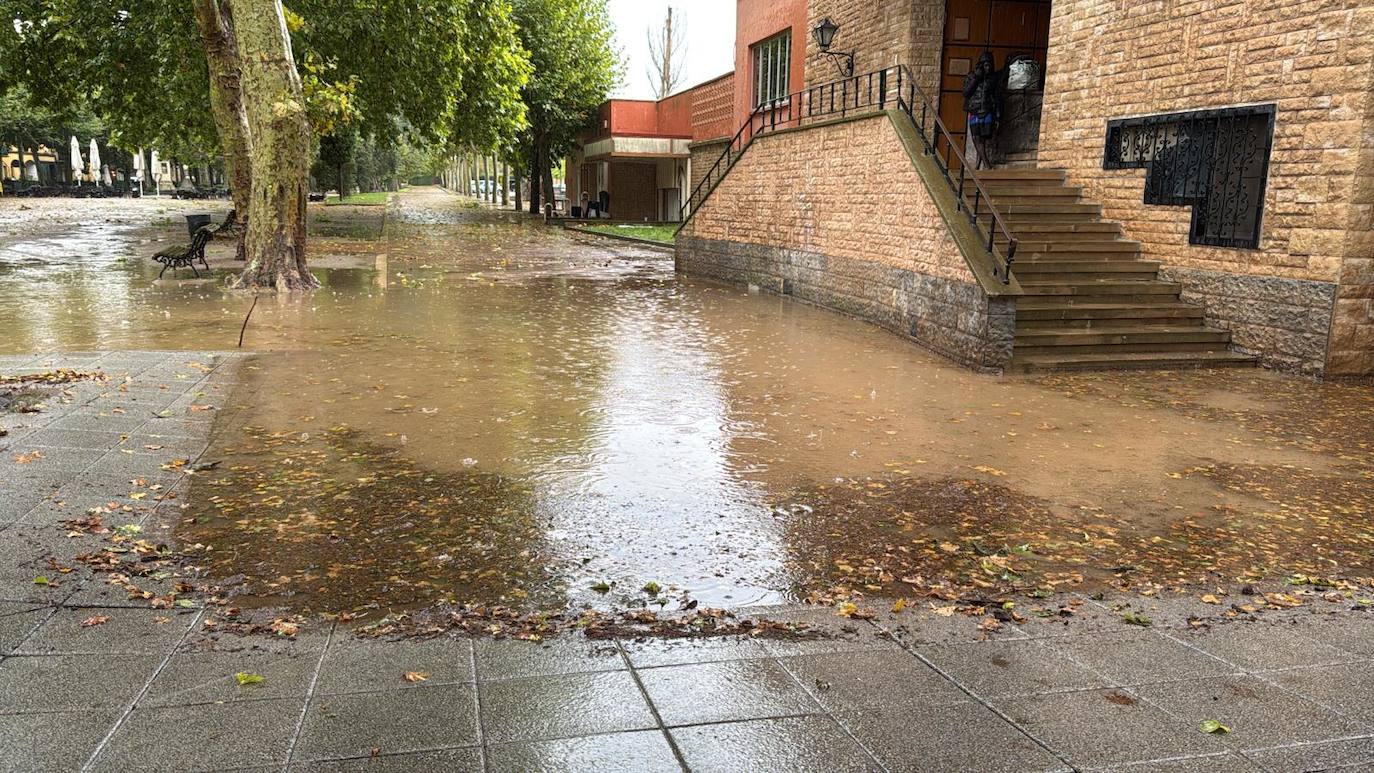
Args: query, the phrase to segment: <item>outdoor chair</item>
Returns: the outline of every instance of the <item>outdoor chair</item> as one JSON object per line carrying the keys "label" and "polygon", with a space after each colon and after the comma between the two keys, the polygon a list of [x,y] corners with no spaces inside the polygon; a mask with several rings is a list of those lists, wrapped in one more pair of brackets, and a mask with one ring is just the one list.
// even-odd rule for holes
{"label": "outdoor chair", "polygon": [[205,257],[205,250],[208,243],[214,238],[215,226],[211,225],[206,225],[197,230],[189,245],[184,247],[170,247],[155,254],[151,260],[163,264],[163,268],[159,274],[158,279],[162,278],[168,268],[175,269],[190,267],[195,277],[200,278],[194,262],[198,261],[209,273],[210,269]]}

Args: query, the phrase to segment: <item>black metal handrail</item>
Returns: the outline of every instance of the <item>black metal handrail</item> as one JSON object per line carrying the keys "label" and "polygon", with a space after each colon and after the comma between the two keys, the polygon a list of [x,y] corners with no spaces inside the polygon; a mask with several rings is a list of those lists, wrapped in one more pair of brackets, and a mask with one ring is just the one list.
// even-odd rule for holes
{"label": "black metal handrail", "polygon": [[[1000,212],[995,208],[982,182],[968,165],[940,118],[933,102],[919,86],[906,66],[900,65],[815,86],[762,104],[754,110],[684,203],[680,213],[683,222],[699,207],[756,136],[836,116],[843,117],[869,109],[884,110],[890,105],[898,108],[911,119],[918,131],[927,155],[932,156],[955,197],[958,211],[966,212],[993,262],[993,273],[1005,284],[1009,284],[1017,241]],[[1005,243],[1004,252],[999,256],[996,243],[999,235]],[[966,198],[969,185],[972,189],[972,204]]]}

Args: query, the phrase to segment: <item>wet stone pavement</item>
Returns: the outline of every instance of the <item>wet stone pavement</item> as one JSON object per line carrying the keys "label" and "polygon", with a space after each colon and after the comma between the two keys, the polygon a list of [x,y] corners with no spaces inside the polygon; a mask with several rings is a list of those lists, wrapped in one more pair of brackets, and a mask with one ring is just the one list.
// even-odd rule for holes
{"label": "wet stone pavement", "polygon": [[[0,358],[0,371],[12,375],[67,369],[106,377],[48,388],[39,413],[0,414],[0,518],[0,765],[6,770],[820,770],[1194,770],[1203,771],[1369,769],[1374,760],[1374,616],[1303,608],[1196,628],[1191,599],[1130,601],[1151,627],[1125,625],[1117,602],[1077,597],[1073,616],[987,631],[976,619],[920,610],[850,621],[822,608],[778,607],[737,612],[806,623],[818,637],[588,638],[576,633],[539,642],[449,635],[394,641],[358,638],[345,624],[311,627],[290,638],[207,630],[200,602],[154,608],[73,562],[94,537],[63,527],[97,507],[111,526],[135,525],[154,543],[180,519],[187,474],[211,441],[214,409],[239,380],[241,354],[117,352]],[[1229,727],[1228,734],[1205,735],[1198,726],[1212,719]],[[156,576],[140,582],[160,592]]]}
{"label": "wet stone pavement", "polygon": [[[332,271],[308,311],[264,303],[247,338],[255,353],[200,350],[208,341],[230,347],[242,321],[241,300],[200,285],[152,285],[145,266],[128,264],[122,276],[149,299],[121,317],[104,272],[79,273],[95,315],[47,316],[23,294],[31,281],[0,266],[0,323],[27,321],[14,353],[54,338],[66,352],[0,354],[0,770],[483,770],[1294,771],[1374,768],[1374,613],[1366,586],[1291,573],[1305,566],[1360,572],[1369,490],[1368,396],[1260,374],[1220,386],[1200,374],[1051,379],[1037,384],[977,377],[934,363],[902,341],[820,312],[675,279],[657,255],[550,234],[510,215],[477,217],[430,193],[406,199],[376,273]],[[679,637],[613,628],[523,641],[476,628],[391,639],[358,632],[415,608],[359,609],[366,597],[432,601],[454,565],[492,546],[446,524],[426,532],[380,508],[341,526],[300,517],[338,515],[309,496],[321,490],[350,508],[373,504],[379,483],[346,467],[337,491],[313,482],[321,442],[343,421],[399,464],[384,474],[433,485],[542,482],[522,495],[539,504],[528,564],[547,553],[573,568],[545,589],[567,606],[644,602],[643,581],[664,580],[664,603],[727,607],[757,635]],[[1150,567],[1166,549],[1140,550],[1136,575],[1117,564],[1129,537],[1183,544],[1202,531],[1171,527],[1183,503],[1189,514],[1217,510],[1220,533],[1254,543]],[[939,561],[908,562],[888,540],[907,529],[941,531],[908,543],[960,563],[987,598],[936,586],[923,595],[901,571],[939,570]],[[350,562],[394,546],[413,548],[435,572],[421,580],[371,568],[350,579]],[[887,517],[929,486],[967,506],[968,523]],[[1027,539],[1056,573],[1106,577],[1050,592],[1017,578],[1031,571],[1029,551],[996,548]],[[1265,481],[1225,487],[1186,472],[1209,458]],[[252,627],[226,623],[239,582],[266,600]],[[813,372],[792,359],[803,342],[829,363],[863,350],[865,367]],[[1080,552],[1044,546],[1077,537],[1061,523],[1078,511],[1090,513]],[[1286,555],[1329,523],[1343,530],[1308,555]],[[204,505],[236,487],[254,496],[218,512]],[[1243,588],[1235,580],[1248,558],[1272,566]],[[1208,588],[1191,581],[1197,565],[1226,560]],[[1015,507],[995,525],[976,524],[979,507]],[[793,604],[809,582],[822,589],[826,604]],[[540,583],[496,584],[496,602]],[[339,537],[381,547],[330,553]],[[786,552],[835,531],[797,562]],[[15,389],[15,376],[66,373]],[[586,589],[597,577],[617,581],[605,596]],[[861,581],[823,576],[853,564]],[[888,584],[908,585],[907,598],[885,597]],[[368,521],[403,531],[368,535]],[[665,410],[662,389],[683,396]],[[897,477],[928,466],[932,478]],[[1104,454],[1105,438],[1130,440]]]}

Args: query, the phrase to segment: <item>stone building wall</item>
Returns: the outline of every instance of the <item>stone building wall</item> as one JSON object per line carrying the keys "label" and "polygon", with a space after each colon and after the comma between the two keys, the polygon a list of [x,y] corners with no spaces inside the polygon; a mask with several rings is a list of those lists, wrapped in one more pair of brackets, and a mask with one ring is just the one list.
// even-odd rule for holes
{"label": "stone building wall", "polygon": [[900,64],[910,67],[920,86],[933,100],[938,97],[945,14],[945,0],[898,0],[886,2],[871,0],[809,0],[808,11],[805,80],[807,87],[836,80],[841,76],[832,57],[819,56],[819,47],[809,32],[828,16],[841,27],[831,50],[855,53],[855,73],[861,74]]}
{"label": "stone building wall", "polygon": [[679,233],[676,263],[680,271],[740,283],[749,283],[860,317],[916,339],[927,347],[980,370],[1000,371],[1010,359],[1014,328],[1014,302],[1009,298],[987,296],[975,277],[887,113],[760,136]]}
{"label": "stone building wall", "polygon": [[[1180,0],[1131,4],[1122,0],[1056,0],[1053,7],[1038,164],[1067,169],[1071,181],[1104,206],[1104,216],[1121,222],[1128,237],[1143,242],[1145,258],[1163,262],[1171,276],[1188,283],[1186,298],[1206,303],[1209,319],[1233,330],[1238,347],[1263,354],[1270,363],[1316,372],[1329,364],[1333,374],[1369,368],[1370,339],[1369,240],[1355,232],[1369,227],[1368,167],[1359,148],[1369,146],[1369,103],[1374,85],[1374,4],[1361,0]],[[1257,103],[1278,105],[1260,249],[1225,249],[1189,245],[1190,208],[1143,204],[1144,170],[1103,170],[1102,159],[1106,122],[1113,118]],[[1363,286],[1343,288],[1336,303],[1337,283]],[[1338,308],[1333,333],[1332,303]],[[1365,341],[1356,341],[1363,324]]]}
{"label": "stone building wall", "polygon": [[[1328,360],[1328,371],[1335,375],[1374,376],[1374,87],[1365,97],[1363,143],[1355,168],[1344,260],[1342,265]],[[1367,29],[1365,35],[1374,36],[1374,29]]]}
{"label": "stone building wall", "polygon": [[693,88],[690,92],[692,137],[695,140],[706,140],[733,135],[738,127],[734,117],[734,74],[731,73]]}
{"label": "stone building wall", "polygon": [[688,198],[697,188],[706,175],[721,157],[730,141],[727,137],[726,138],[693,143],[690,148],[690,172],[689,189],[683,192],[683,201],[686,202]]}

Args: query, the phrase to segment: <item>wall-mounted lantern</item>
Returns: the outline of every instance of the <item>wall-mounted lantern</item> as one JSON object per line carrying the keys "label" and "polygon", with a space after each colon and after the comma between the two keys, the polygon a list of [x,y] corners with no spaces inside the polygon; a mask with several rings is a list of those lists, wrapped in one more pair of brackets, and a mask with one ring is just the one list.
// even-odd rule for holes
{"label": "wall-mounted lantern", "polygon": [[813,31],[813,36],[819,47],[821,55],[835,58],[842,77],[853,77],[855,68],[855,52],[838,52],[830,50],[840,28],[831,18],[825,17]]}

